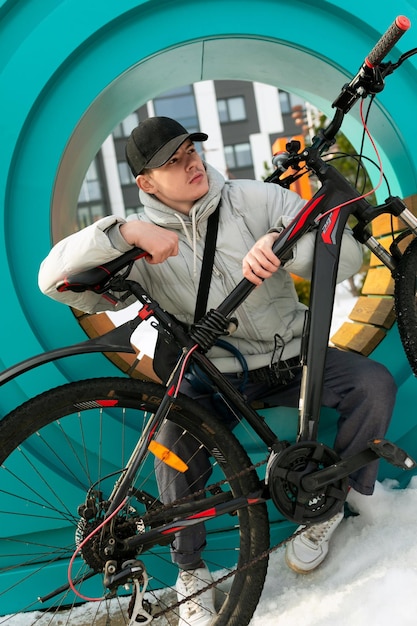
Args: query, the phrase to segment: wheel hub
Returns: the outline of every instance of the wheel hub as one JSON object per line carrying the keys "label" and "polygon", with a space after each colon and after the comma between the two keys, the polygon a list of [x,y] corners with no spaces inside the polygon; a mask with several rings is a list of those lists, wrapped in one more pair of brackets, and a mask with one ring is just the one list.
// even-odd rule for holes
{"label": "wheel hub", "polygon": [[[101,530],[92,536],[82,547],[81,554],[86,564],[96,572],[103,571],[105,564],[110,558],[120,566],[127,559],[132,559],[136,557],[136,552],[128,552],[122,548],[122,540],[135,534],[137,527],[135,521],[122,518],[118,518],[112,521],[111,527],[103,532]],[[78,522],[75,537],[77,547],[101,524],[102,519],[96,519],[88,521],[82,517]]]}

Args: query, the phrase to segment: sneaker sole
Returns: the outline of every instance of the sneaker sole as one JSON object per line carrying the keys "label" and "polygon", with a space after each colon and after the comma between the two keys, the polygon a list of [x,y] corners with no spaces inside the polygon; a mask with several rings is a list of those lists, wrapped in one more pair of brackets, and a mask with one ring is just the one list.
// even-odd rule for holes
{"label": "sneaker sole", "polygon": [[286,556],[285,557],[285,561],[287,566],[293,571],[298,574],[305,575],[309,574],[313,572],[321,565],[324,560],[319,563],[313,567],[307,570],[306,569],[302,569],[298,567],[294,563],[290,562]]}

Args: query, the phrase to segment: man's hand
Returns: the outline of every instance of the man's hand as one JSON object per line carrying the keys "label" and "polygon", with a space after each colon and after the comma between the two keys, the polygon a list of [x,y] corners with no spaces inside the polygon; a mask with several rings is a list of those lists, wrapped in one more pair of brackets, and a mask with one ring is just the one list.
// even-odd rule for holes
{"label": "man's hand", "polygon": [[150,223],[138,221],[132,221],[121,224],[120,232],[124,238],[128,243],[146,251],[150,256],[144,258],[149,264],[156,264],[161,263],[169,257],[178,255],[178,237],[177,233]]}
{"label": "man's hand", "polygon": [[268,233],[259,239],[243,259],[242,264],[243,276],[256,285],[262,284],[263,280],[270,277],[273,273],[277,271],[281,264],[281,262],[273,252],[272,249],[273,244],[278,237],[278,233]]}

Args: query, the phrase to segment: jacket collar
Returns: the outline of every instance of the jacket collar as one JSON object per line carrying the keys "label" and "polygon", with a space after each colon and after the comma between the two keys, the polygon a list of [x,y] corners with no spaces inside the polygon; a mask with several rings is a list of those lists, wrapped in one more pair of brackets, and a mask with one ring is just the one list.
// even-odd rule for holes
{"label": "jacket collar", "polygon": [[225,184],[225,180],[221,174],[214,168],[208,164],[205,164],[209,182],[209,189],[207,193],[193,205],[189,215],[181,215],[181,220],[176,214],[175,210],[162,203],[154,196],[139,190],[139,198],[144,207],[144,211],[147,217],[155,224],[172,229],[183,229],[183,224],[194,224],[198,228],[199,222],[207,220],[216,208],[220,200],[222,191]]}

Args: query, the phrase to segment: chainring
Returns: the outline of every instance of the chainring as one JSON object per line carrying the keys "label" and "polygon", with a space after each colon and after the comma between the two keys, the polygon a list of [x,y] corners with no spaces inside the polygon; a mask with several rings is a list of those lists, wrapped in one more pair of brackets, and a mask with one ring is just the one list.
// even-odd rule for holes
{"label": "chainring", "polygon": [[328,467],[341,460],[334,450],[318,442],[300,442],[289,446],[273,456],[268,464],[267,482],[272,500],[277,508],[286,518],[299,524],[317,523],[328,519],[340,511],[348,491],[348,478],[337,479],[317,492],[306,491],[302,486],[302,479],[312,473]]}

